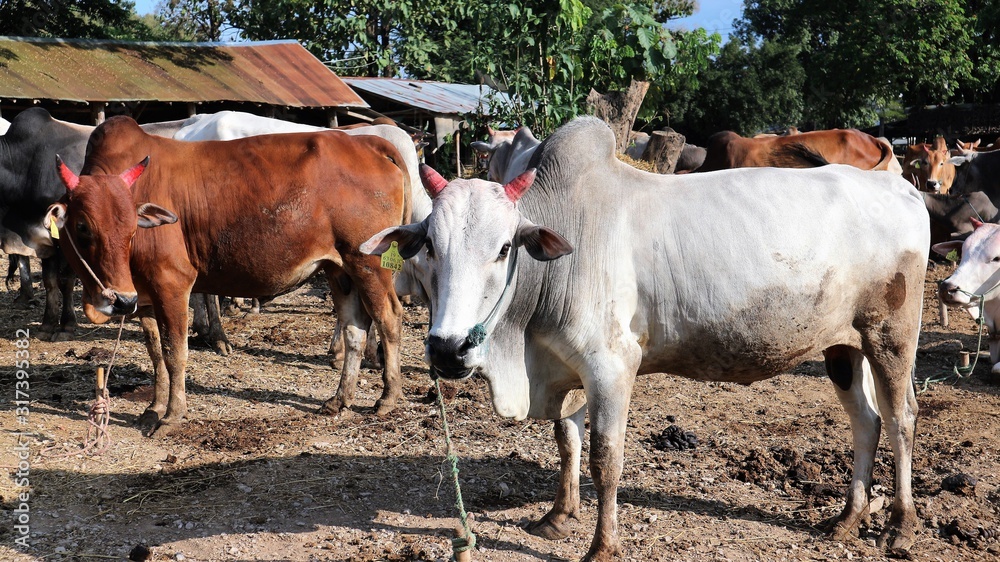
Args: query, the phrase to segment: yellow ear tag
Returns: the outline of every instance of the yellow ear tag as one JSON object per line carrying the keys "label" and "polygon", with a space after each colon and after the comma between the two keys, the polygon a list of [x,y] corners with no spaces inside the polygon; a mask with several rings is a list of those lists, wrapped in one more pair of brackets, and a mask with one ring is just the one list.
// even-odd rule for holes
{"label": "yellow ear tag", "polygon": [[945,256],[947,260],[954,262],[956,262],[960,261],[960,257],[957,251],[953,249]]}
{"label": "yellow ear tag", "polygon": [[388,269],[396,272],[401,271],[403,264],[403,259],[398,250],[398,245],[396,241],[392,241],[389,249],[384,252],[381,256],[381,268]]}
{"label": "yellow ear tag", "polygon": [[55,220],[50,220],[50,234],[53,239],[59,239],[59,231]]}

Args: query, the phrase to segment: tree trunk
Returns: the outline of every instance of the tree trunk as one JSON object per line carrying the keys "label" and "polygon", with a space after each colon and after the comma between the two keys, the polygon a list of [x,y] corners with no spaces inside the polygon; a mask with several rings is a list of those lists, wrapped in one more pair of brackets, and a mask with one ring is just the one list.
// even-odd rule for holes
{"label": "tree trunk", "polygon": [[603,95],[592,89],[586,99],[586,103],[591,113],[609,124],[616,137],[616,149],[617,153],[623,153],[629,142],[629,133],[632,128],[639,109],[649,87],[649,83],[632,80],[628,89],[623,92],[610,92]]}
{"label": "tree trunk", "polygon": [[651,136],[641,159],[652,163],[658,174],[673,174],[677,163],[685,144],[685,136],[672,131],[654,131]]}

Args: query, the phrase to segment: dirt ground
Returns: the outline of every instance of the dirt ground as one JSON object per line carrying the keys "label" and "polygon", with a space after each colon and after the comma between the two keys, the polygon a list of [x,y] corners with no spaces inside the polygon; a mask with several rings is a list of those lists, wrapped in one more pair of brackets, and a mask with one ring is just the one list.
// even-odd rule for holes
{"label": "dirt ground", "polygon": [[[57,344],[30,338],[30,411],[23,427],[14,410],[17,329],[38,329],[41,310],[13,308],[14,292],[0,293],[0,466],[9,477],[0,480],[0,560],[122,560],[148,546],[151,560],[448,560],[456,518],[439,416],[421,355],[427,312],[420,307],[407,308],[404,360],[405,400],[394,414],[381,420],[372,411],[381,388],[380,373],[365,370],[356,409],[336,418],[318,416],[314,410],[335,392],[338,379],[326,353],[334,319],[321,282],[274,301],[261,313],[224,319],[236,351],[222,358],[193,338],[188,370],[190,420],[183,431],[164,440],[145,439],[133,425],[150,397],[150,365],[137,321],[128,321],[111,381],[111,449],[100,456],[42,456],[43,446],[75,446],[84,438],[96,366],[108,360],[117,326],[81,324],[77,340]],[[824,539],[823,522],[840,511],[850,471],[852,447],[848,422],[817,355],[790,373],[750,386],[699,383],[661,374],[640,378],[633,398],[624,472],[619,491],[619,521],[626,560],[884,560],[887,554],[873,546],[889,510],[880,511],[857,539],[842,544]],[[544,514],[553,500],[559,461],[550,422],[502,420],[492,412],[484,382],[476,379],[444,388],[466,507],[474,514],[478,545],[474,561],[576,560],[586,552],[595,524],[596,500],[584,460],[583,514],[570,538],[552,542],[526,534],[521,525]],[[923,527],[909,559],[932,561],[1000,559],[1000,481],[996,469],[1000,452],[1000,381],[992,380],[986,353],[972,377],[933,384],[921,395],[913,486]],[[932,291],[947,267],[928,270],[923,333],[918,358],[918,379],[949,374],[960,349],[976,347],[975,325],[966,313],[953,310],[951,328],[941,328]],[[20,505],[16,430],[34,433],[30,440],[30,550],[15,548],[15,518]],[[892,502],[892,455],[883,437],[876,466],[876,492]]]}

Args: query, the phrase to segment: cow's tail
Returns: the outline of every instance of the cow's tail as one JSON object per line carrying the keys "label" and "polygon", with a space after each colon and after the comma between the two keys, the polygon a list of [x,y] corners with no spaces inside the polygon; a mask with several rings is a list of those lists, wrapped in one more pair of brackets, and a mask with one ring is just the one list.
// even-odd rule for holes
{"label": "cow's tail", "polygon": [[775,154],[777,167],[817,167],[829,165],[829,162],[822,154],[805,144],[800,142],[791,143],[781,148],[779,152]]}
{"label": "cow's tail", "polygon": [[400,224],[409,224],[412,220],[413,203],[412,198],[412,190],[414,186],[411,185],[411,176],[406,164],[400,154],[394,162],[400,170],[403,177],[403,210]]}

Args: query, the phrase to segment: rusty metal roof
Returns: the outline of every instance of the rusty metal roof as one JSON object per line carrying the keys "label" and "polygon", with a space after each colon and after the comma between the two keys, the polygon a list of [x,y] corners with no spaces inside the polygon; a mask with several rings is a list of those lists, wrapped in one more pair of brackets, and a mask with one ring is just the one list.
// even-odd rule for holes
{"label": "rusty metal roof", "polygon": [[295,107],[369,107],[366,103],[337,76],[295,40],[234,43],[127,42],[119,41],[0,37],[0,98],[61,100],[85,102],[151,101],[184,102],[233,101]]}
{"label": "rusty metal roof", "polygon": [[343,77],[343,81],[355,89],[396,102],[439,114],[465,114],[481,112],[489,114],[490,96],[496,96],[506,102],[507,95],[485,86],[390,78]]}

